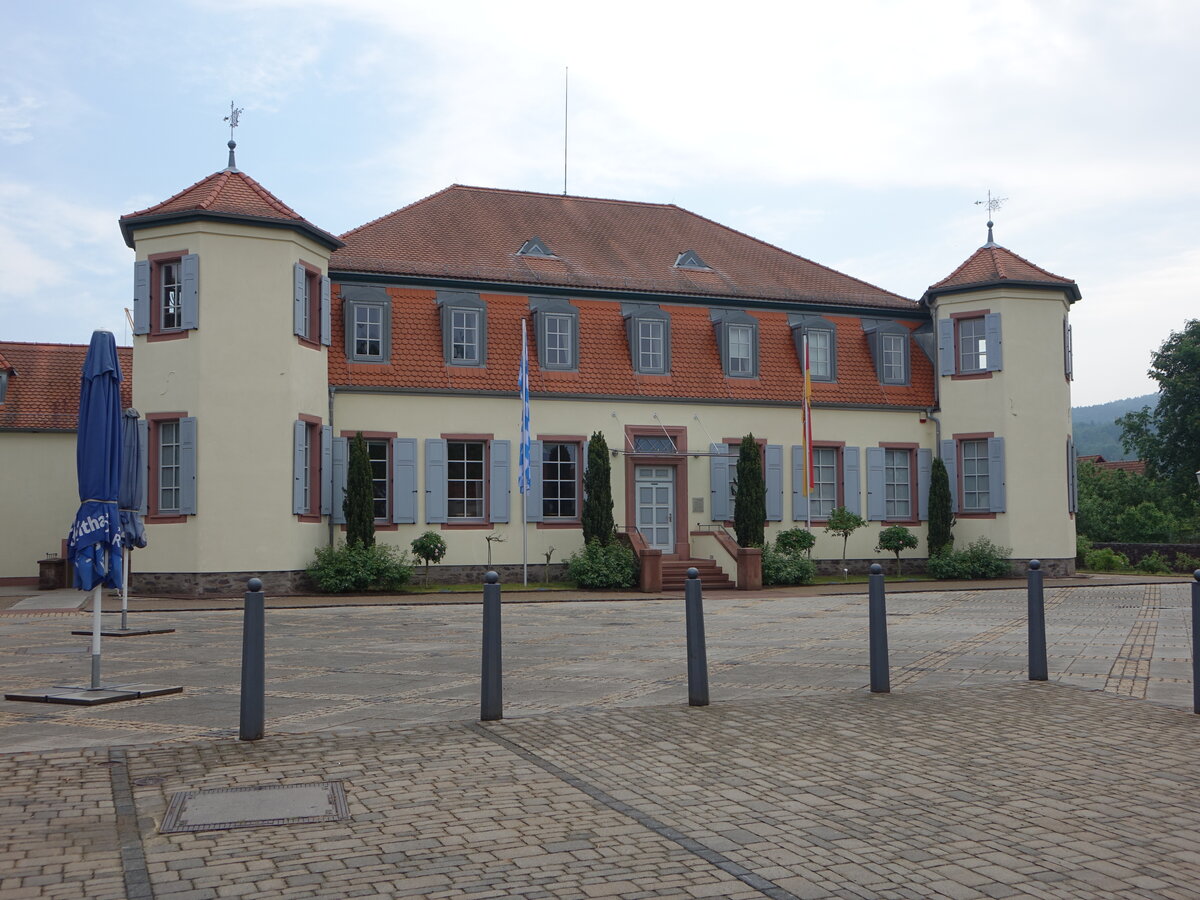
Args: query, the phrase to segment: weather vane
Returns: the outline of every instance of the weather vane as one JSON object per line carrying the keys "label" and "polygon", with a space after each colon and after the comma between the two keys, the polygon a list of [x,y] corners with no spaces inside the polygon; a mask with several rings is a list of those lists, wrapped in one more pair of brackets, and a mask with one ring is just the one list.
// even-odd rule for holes
{"label": "weather vane", "polygon": [[1000,209],[1002,205],[1009,198],[993,198],[990,189],[988,191],[988,199],[974,201],[974,205],[984,205],[988,212],[988,244],[994,243],[992,230],[993,226],[992,216],[994,212]]}
{"label": "weather vane", "polygon": [[229,152],[228,165],[228,169],[236,171],[235,154],[236,143],[234,140],[234,129],[238,127],[240,114],[244,111],[242,108],[237,108],[231,99],[230,108],[230,114],[223,119],[230,124],[230,139],[228,143]]}

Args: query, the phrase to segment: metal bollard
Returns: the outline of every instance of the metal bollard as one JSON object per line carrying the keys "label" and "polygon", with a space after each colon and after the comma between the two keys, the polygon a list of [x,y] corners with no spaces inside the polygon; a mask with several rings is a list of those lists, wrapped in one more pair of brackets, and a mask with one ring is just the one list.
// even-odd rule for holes
{"label": "metal bollard", "polygon": [[265,632],[264,599],[261,579],[251,578],[248,582],[244,609],[239,740],[252,741],[261,739],[264,735],[265,707]]}
{"label": "metal bollard", "polygon": [[884,579],[882,567],[877,563],[871,565],[869,579],[869,646],[870,668],[870,690],[874,693],[890,693],[890,687]]}
{"label": "metal bollard", "polygon": [[1033,559],[1028,563],[1027,586],[1029,681],[1048,681],[1047,647],[1046,643],[1043,580],[1044,574],[1039,560]]}
{"label": "metal bollard", "polygon": [[1200,644],[1200,601],[1200,568],[1193,572],[1194,580],[1191,586],[1192,642],[1192,658],[1194,713],[1200,714],[1200,657],[1197,652],[1197,648]]}
{"label": "metal bollard", "polygon": [[709,693],[703,612],[702,587],[698,569],[692,567],[687,570],[687,580],[685,584],[685,605],[687,656],[688,693],[690,706],[705,706],[709,704]]}
{"label": "metal bollard", "polygon": [[501,720],[503,707],[501,623],[501,589],[498,572],[488,571],[485,576],[483,595],[481,691],[480,721]]}

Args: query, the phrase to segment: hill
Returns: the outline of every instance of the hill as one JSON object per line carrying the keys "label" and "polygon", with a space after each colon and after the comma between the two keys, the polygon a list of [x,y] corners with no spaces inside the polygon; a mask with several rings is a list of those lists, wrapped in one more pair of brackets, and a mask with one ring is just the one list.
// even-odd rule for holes
{"label": "hill", "polygon": [[1115,420],[1129,412],[1139,410],[1145,406],[1155,406],[1159,397],[1156,393],[1113,401],[1107,403],[1071,409],[1076,452],[1079,456],[1101,454],[1108,460],[1130,459],[1134,456],[1125,452],[1120,442],[1121,429],[1115,424]]}

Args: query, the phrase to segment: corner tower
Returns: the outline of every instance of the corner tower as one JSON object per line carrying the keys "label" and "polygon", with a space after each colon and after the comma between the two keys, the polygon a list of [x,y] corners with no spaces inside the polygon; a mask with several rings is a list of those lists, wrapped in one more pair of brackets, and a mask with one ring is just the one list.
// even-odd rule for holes
{"label": "corner tower", "polygon": [[937,342],[937,379],[940,419],[938,451],[950,475],[955,517],[955,546],[960,549],[981,535],[1012,549],[1012,558],[1019,564],[1038,557],[1049,574],[1074,572],[1076,501],[1071,416],[1072,349],[1069,310],[1081,295],[1074,281],[1046,271],[994,242],[990,221],[987,241],[948,277],[930,287],[921,300],[930,310]]}
{"label": "corner tower", "polygon": [[147,548],[134,556],[133,576],[138,589],[177,593],[238,590],[244,573],[262,574],[270,590],[290,587],[291,574],[273,579],[270,574],[300,571],[329,537],[321,516],[328,513],[329,493],[320,474],[328,469],[328,346],[330,338],[329,256],[342,242],[317,228],[236,167],[231,140],[229,166],[156,205],[120,218],[124,240],[134,251],[134,405],[143,415],[145,455],[148,459]]}

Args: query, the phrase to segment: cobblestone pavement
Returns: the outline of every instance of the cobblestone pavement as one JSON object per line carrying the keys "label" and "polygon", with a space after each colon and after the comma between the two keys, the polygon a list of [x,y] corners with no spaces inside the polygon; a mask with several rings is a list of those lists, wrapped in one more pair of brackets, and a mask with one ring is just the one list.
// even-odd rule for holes
{"label": "cobblestone pavement", "polygon": [[[865,596],[710,600],[705,606],[713,706],[687,708],[682,602],[529,604],[505,608],[505,721],[478,725],[479,607],[465,605],[271,611],[268,615],[268,737],[254,744],[236,742],[241,616],[233,613],[139,614],[135,624],[176,627],[176,634],[105,640],[104,681],[182,684],[183,694],[91,708],[3,702],[0,712],[0,897],[430,897],[1195,897],[1200,883],[1200,719],[1191,713],[1188,587],[1176,584],[1047,590],[1051,684],[1026,683],[1023,591],[920,592],[888,596],[893,693],[868,693]],[[165,834],[157,828],[177,791],[318,782],[342,780],[351,816],[343,821]],[[89,639],[69,634],[88,620],[78,612],[0,615],[0,676],[7,691],[87,680]]]}

